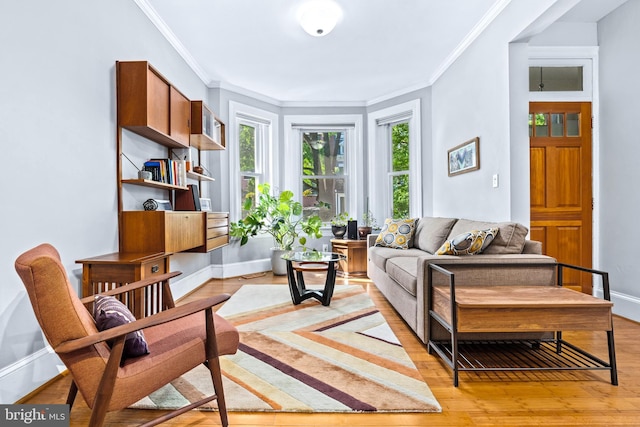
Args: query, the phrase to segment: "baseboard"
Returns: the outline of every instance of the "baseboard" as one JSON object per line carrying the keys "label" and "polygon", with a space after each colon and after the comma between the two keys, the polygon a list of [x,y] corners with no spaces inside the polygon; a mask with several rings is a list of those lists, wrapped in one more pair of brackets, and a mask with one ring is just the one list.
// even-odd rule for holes
{"label": "baseboard", "polygon": [[270,258],[265,259],[227,264],[220,266],[216,266],[220,268],[216,272],[218,275],[211,276],[217,278],[224,278],[235,277],[268,271],[272,270]]}
{"label": "baseboard", "polygon": [[[636,322],[640,322],[640,298],[625,294],[613,291],[611,291],[611,300],[614,304],[613,309],[613,314],[632,320]],[[594,289],[594,295],[600,298],[603,298],[603,292],[600,286]]]}
{"label": "baseboard", "polygon": [[49,345],[46,347],[0,370],[0,402],[7,404],[19,401],[22,398],[43,385],[67,369]]}

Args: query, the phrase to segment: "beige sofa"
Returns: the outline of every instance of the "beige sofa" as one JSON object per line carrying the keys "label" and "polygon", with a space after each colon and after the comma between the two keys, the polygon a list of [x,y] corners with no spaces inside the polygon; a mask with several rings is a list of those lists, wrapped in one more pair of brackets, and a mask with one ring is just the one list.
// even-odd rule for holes
{"label": "beige sofa", "polygon": [[[367,264],[368,276],[400,315],[424,343],[428,343],[430,332],[427,287],[429,264],[437,264],[455,273],[456,285],[540,285],[549,286],[555,284],[555,259],[541,254],[541,242],[527,240],[528,229],[522,225],[512,222],[494,223],[452,218],[423,217],[417,220],[414,236],[407,249],[397,249],[375,246],[376,235],[368,235]],[[446,240],[472,230],[482,230],[497,227],[500,231],[482,254],[457,256],[453,255],[434,255]],[[492,334],[460,335],[460,339],[490,339],[537,338],[529,334]],[[435,321],[430,335],[435,339],[444,339],[450,335]],[[432,273],[433,285],[449,283],[443,274]]]}

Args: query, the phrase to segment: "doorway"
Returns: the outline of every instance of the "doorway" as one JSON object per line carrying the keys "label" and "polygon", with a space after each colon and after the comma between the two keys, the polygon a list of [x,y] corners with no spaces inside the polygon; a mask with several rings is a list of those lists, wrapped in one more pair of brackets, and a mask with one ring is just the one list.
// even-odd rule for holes
{"label": "doorway", "polygon": [[[592,137],[591,102],[530,102],[529,107],[530,167],[530,218],[531,238],[542,242],[542,250],[544,254],[554,257],[560,262],[591,268],[592,263],[592,211],[593,207],[592,184]],[[590,275],[574,271],[567,271],[565,278],[565,286],[588,294],[592,294],[592,283]]]}

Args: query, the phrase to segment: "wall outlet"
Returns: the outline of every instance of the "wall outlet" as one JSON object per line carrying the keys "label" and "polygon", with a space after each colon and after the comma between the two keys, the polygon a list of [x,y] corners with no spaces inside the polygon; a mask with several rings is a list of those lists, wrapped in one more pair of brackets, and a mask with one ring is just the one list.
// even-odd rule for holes
{"label": "wall outlet", "polygon": [[499,176],[498,174],[494,174],[492,180],[492,184],[493,188],[497,188],[499,185]]}

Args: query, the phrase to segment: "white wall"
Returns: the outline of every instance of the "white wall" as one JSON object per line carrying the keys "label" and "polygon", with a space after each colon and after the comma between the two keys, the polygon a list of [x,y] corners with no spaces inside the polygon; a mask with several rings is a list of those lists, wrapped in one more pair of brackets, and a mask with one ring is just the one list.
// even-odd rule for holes
{"label": "white wall", "polygon": [[640,38],[640,28],[637,24],[640,14],[640,0],[630,0],[598,23],[598,31],[600,62],[600,107],[598,120],[600,127],[600,158],[602,171],[600,185],[601,203],[600,234],[601,244],[600,249],[601,269],[609,272],[612,288],[612,298],[615,304],[614,311],[640,322],[640,288],[638,284],[640,273],[637,245],[638,236],[637,221],[640,205],[640,195],[637,184],[640,180],[640,169],[635,162],[640,156],[640,148],[637,125],[640,111],[640,80],[637,73],[640,68],[640,53],[637,42]]}
{"label": "white wall", "polygon": [[[0,403],[12,403],[57,374],[56,357],[46,349],[26,293],[12,265],[19,254],[41,242],[49,242],[57,247],[74,286],[78,289],[80,267],[75,260],[117,251],[116,129],[115,118],[115,60],[148,60],[190,99],[206,99],[207,92],[204,85],[134,3],[130,0],[91,2],[81,0],[4,2],[0,16],[0,135],[3,163],[0,185],[3,203],[0,225],[0,280],[3,297],[0,302]],[[209,268],[209,254],[190,254],[172,257],[172,267],[188,275]]]}
{"label": "white wall", "polygon": [[[520,31],[525,28],[551,5],[554,1],[541,1],[536,3],[511,2],[494,21],[432,86],[433,165],[433,215],[438,216],[465,217],[481,220],[522,220],[525,203],[527,211],[529,201],[519,196],[523,193],[528,194],[528,180],[520,179],[512,180],[512,170],[528,169],[528,150],[517,150],[512,153],[511,146],[513,140],[528,142],[527,127],[511,128],[511,112],[521,112],[522,108],[510,109],[510,102],[519,102],[528,105],[524,89],[510,88],[510,55],[518,55],[521,62],[524,58],[521,48],[510,52],[509,44]],[[447,151],[455,146],[476,136],[480,138],[480,170],[449,177],[447,169]],[[493,174],[498,174],[499,187],[492,187]],[[512,199],[515,195],[523,206],[512,206]],[[525,84],[526,79],[520,79],[520,84]],[[519,92],[513,96],[512,90]],[[524,115],[521,120],[526,124]]]}

